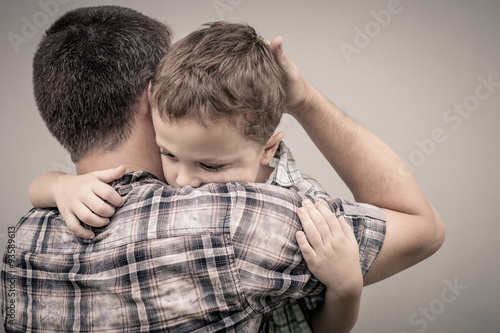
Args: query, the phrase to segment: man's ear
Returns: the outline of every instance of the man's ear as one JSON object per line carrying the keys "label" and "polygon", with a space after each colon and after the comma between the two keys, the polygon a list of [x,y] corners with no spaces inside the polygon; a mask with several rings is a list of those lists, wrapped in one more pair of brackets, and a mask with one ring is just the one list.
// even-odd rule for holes
{"label": "man's ear", "polygon": [[285,133],[281,132],[277,132],[279,133],[274,134],[268,141],[264,148],[260,163],[262,165],[266,165],[270,162],[279,146],[279,144],[283,138]]}
{"label": "man's ear", "polygon": [[148,85],[147,92],[148,99],[150,106],[151,104],[151,80],[150,80]]}

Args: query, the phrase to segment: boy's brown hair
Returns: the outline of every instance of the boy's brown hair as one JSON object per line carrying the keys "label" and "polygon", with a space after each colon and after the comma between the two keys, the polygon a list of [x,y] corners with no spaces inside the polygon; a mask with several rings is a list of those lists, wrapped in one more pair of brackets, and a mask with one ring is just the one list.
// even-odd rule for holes
{"label": "boy's brown hair", "polygon": [[175,122],[182,120],[194,120],[201,124],[205,125],[209,122],[228,120],[239,128],[243,135],[261,144],[265,145],[279,124],[284,109],[286,80],[283,72],[276,62],[265,41],[249,25],[223,22],[214,22],[190,34],[174,44],[160,62],[152,81],[151,89],[153,109],[159,113],[161,119]]}

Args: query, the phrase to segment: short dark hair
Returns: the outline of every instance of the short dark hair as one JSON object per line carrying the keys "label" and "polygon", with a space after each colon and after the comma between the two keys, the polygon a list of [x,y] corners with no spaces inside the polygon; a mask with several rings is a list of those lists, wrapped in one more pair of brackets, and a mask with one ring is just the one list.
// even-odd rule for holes
{"label": "short dark hair", "polygon": [[69,151],[74,163],[96,149],[112,150],[127,138],[133,125],[133,116],[136,110],[140,96],[146,88],[158,63],[170,46],[171,31],[166,25],[129,8],[114,6],[100,6],[75,9],[63,15],[47,30],[36,52],[33,62],[33,82],[35,99],[40,113],[50,132]]}
{"label": "short dark hair", "polygon": [[265,41],[250,25],[224,22],[207,23],[204,28],[193,32],[173,45],[160,62],[153,78],[151,87],[153,112],[158,112],[161,120],[177,121],[185,119],[192,119],[204,125],[208,122],[223,120],[229,120],[238,127],[243,135],[261,144],[265,145],[278,125],[284,110],[286,80],[283,72],[275,60]]}

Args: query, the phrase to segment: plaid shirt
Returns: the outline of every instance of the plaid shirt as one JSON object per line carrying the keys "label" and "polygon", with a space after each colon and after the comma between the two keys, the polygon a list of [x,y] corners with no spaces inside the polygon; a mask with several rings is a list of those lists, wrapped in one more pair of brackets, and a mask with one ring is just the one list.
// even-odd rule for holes
{"label": "plaid shirt", "polygon": [[[326,203],[331,201],[330,197],[320,184],[313,178],[309,176],[301,174],[290,150],[282,141],[273,158],[268,165],[274,168],[274,169],[266,183],[294,190],[308,196],[312,196]],[[354,228],[358,243],[360,244],[360,259],[363,276],[367,273],[375,261],[379,251],[378,244],[382,244],[385,233],[385,226],[384,219],[381,212],[376,208],[369,205],[348,203],[341,201],[340,207],[348,210],[350,214],[346,214],[339,209],[336,210],[336,215],[345,215],[346,221],[352,225],[359,225],[358,221],[352,220],[357,216],[361,216],[365,215],[364,209],[370,215],[379,217],[378,225],[375,229],[374,237],[375,243],[369,246],[362,244],[367,240],[363,238],[364,231]],[[316,304],[291,298],[281,307],[271,312],[268,316],[267,323],[267,331],[272,332],[298,332],[305,333],[312,332],[309,322],[309,318],[308,311],[314,308]]]}
{"label": "plaid shirt", "polygon": [[[211,184],[195,189],[188,187],[177,189],[167,186],[151,174],[139,171],[126,175],[111,185],[126,199],[124,205],[118,209],[107,227],[93,229],[97,236],[90,241],[75,237],[66,226],[57,209],[32,209],[15,227],[10,229],[1,275],[2,316],[8,332],[208,332],[257,332],[271,329],[269,322],[282,326],[288,303],[303,308],[315,307],[323,301],[324,286],[310,274],[295,241],[295,231],[302,229],[296,211],[304,195],[274,186],[248,183]],[[357,234],[364,273],[371,267],[382,245],[385,231],[384,217],[381,211],[373,207],[320,197],[334,211],[345,213]],[[272,314],[283,310],[284,317]]]}

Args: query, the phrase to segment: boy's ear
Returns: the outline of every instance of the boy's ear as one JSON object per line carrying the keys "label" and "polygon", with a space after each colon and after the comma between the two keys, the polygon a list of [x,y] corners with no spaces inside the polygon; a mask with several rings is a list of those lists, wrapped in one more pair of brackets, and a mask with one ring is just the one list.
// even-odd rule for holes
{"label": "boy's ear", "polygon": [[278,148],[279,144],[283,138],[285,133],[281,132],[277,132],[279,133],[274,134],[268,141],[264,148],[260,163],[262,165],[266,165],[270,162]]}

